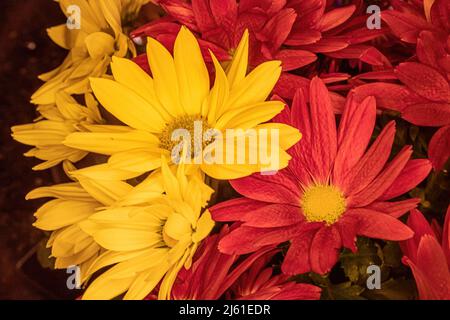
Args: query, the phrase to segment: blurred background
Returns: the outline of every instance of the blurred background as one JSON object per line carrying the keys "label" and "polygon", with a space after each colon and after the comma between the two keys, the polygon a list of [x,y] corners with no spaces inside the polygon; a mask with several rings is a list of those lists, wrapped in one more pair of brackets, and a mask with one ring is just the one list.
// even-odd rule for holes
{"label": "blurred background", "polygon": [[51,26],[62,23],[65,19],[57,3],[49,0],[0,0],[0,106],[1,110],[0,123],[0,253],[0,299],[71,299],[79,295],[79,292],[66,290],[66,282],[67,274],[63,271],[54,271],[45,267],[46,255],[44,248],[44,234],[32,227],[34,212],[41,203],[37,201],[24,201],[25,194],[36,187],[51,183],[53,179],[51,171],[35,172],[30,168],[38,163],[35,159],[26,158],[21,155],[30,148],[13,141],[10,135],[10,126],[32,122],[36,115],[34,106],[29,103],[30,94],[42,84],[37,78],[38,75],[59,65],[66,53],[47,38],[46,29]]}

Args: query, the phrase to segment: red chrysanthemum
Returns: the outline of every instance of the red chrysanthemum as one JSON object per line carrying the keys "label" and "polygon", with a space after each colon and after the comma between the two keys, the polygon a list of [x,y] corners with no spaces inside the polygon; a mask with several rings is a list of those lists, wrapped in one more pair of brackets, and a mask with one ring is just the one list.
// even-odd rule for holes
{"label": "red chrysanthemum", "polygon": [[314,300],[320,299],[321,288],[308,284],[296,283],[288,280],[289,277],[281,274],[275,275],[269,263],[278,250],[272,246],[265,247],[245,258],[234,255],[227,255],[219,252],[217,247],[220,240],[230,232],[230,228],[225,225],[219,234],[209,236],[204,242],[199,250],[198,257],[188,271],[182,268],[172,289],[172,298],[180,300],[216,300],[222,298],[229,300]]}
{"label": "red chrysanthemum", "polygon": [[435,169],[441,170],[450,156],[450,0],[436,0],[434,1],[426,1],[420,4],[416,1],[411,3],[396,1],[392,2],[394,9],[383,12],[382,17],[391,29],[393,34],[405,43],[417,44],[412,53],[413,58],[400,64],[393,70],[364,74],[357,77],[359,79],[367,79],[383,81],[397,81],[402,84],[394,83],[380,82],[361,85],[354,91],[359,99],[371,95],[376,96],[378,106],[383,108],[396,110],[401,113],[402,118],[415,125],[422,126],[441,127],[432,138],[429,145],[429,157]]}
{"label": "red chrysanthemum", "polygon": [[290,150],[292,157],[288,168],[272,176],[258,175],[231,181],[233,188],[245,197],[218,204],[210,210],[215,221],[239,221],[243,224],[221,240],[219,247],[222,252],[232,254],[241,254],[255,251],[264,246],[290,241],[291,245],[282,265],[282,272],[291,275],[312,271],[322,274],[329,272],[338,259],[339,250],[343,247],[356,251],[355,241],[357,235],[388,240],[406,240],[414,233],[396,218],[416,206],[418,199],[412,199],[392,202],[388,201],[401,195],[413,188],[425,178],[431,169],[429,161],[425,159],[409,160],[413,150],[407,145],[388,163],[395,134],[395,122],[389,123],[366,151],[375,125],[376,107],[374,98],[370,97],[358,104],[349,96],[337,131],[336,124],[327,89],[320,79],[314,78],[311,82],[308,104],[300,89],[296,94],[291,110],[287,109],[275,119],[296,127],[303,133],[303,139]]}
{"label": "red chrysanthemum", "polygon": [[450,300],[450,235],[449,231],[450,225],[450,206],[445,217],[443,232],[435,220],[431,226],[419,210],[412,210],[408,220],[408,225],[415,233],[413,238],[400,244],[404,255],[403,262],[408,265],[411,269],[415,278],[419,294],[419,298],[423,300]]}
{"label": "red chrysanthemum", "polygon": [[[253,67],[267,60],[282,60],[283,73],[276,89],[277,94],[290,99],[295,88],[309,85],[308,79],[287,72],[313,63],[317,58],[317,54],[323,54],[333,59],[353,59],[379,66],[389,65],[389,61],[373,46],[365,44],[385,33],[385,30],[369,30],[366,26],[365,4],[359,0],[354,4],[337,8],[324,0],[214,0],[159,0],[158,2],[169,15],[141,27],[130,34],[133,38],[138,39],[146,36],[150,36],[165,44],[167,48],[172,48],[177,33],[181,25],[185,25],[197,34],[206,61],[211,60],[208,50],[212,50],[220,61],[230,60],[245,29],[250,31],[250,49],[249,66]],[[334,71],[331,63],[324,76],[331,81],[347,80],[348,76]],[[145,69],[147,59],[142,55],[135,60]]]}

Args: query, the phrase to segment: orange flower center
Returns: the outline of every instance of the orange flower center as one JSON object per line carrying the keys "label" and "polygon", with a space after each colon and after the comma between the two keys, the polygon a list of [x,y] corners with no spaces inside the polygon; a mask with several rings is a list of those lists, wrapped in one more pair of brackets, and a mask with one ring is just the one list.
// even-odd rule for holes
{"label": "orange flower center", "polygon": [[328,225],[334,224],[342,215],[346,210],[346,200],[344,194],[335,186],[318,184],[307,188],[304,192],[301,199],[301,207],[307,221],[310,222],[324,222]]}

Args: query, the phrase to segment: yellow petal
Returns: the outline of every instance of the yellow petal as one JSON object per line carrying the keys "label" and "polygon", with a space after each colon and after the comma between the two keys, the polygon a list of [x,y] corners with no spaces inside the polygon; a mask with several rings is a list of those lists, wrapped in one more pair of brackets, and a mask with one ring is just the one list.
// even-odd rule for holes
{"label": "yellow petal", "polygon": [[182,200],[182,196],[180,188],[180,186],[177,179],[169,167],[165,159],[163,159],[161,166],[161,170],[163,179],[164,189],[167,195],[172,198],[176,200]]}
{"label": "yellow petal", "polygon": [[214,126],[217,120],[222,114],[227,103],[227,100],[229,96],[229,86],[227,78],[224,71],[222,67],[216,58],[211,51],[211,55],[215,68],[215,72],[216,76],[214,85],[207,100],[205,110],[202,112],[203,116],[207,116],[208,121],[209,125]]}
{"label": "yellow petal", "polygon": [[157,149],[151,149],[142,148],[138,149],[129,150],[124,152],[116,153],[109,158],[108,163],[109,166],[114,169],[126,170],[128,171],[135,172],[139,175],[143,173],[151,171],[160,167],[161,165],[161,152]]}
{"label": "yellow petal", "polygon": [[259,124],[266,122],[272,119],[283,110],[285,106],[283,102],[277,101],[266,101],[268,102],[263,102],[252,105],[250,105],[240,108],[230,110],[223,115],[217,122],[215,127],[220,130],[238,128],[246,130],[254,127]]}
{"label": "yellow petal", "polygon": [[112,181],[96,180],[90,179],[83,177],[79,177],[79,182],[88,193],[95,199],[102,204],[106,206],[112,205],[116,200],[124,196],[133,189],[132,186],[127,183],[120,181]]}
{"label": "yellow petal", "polygon": [[103,14],[108,23],[114,31],[116,37],[122,32],[121,21],[120,5],[120,1],[103,0],[99,0],[99,3],[102,10],[101,11]]}
{"label": "yellow petal", "polygon": [[134,277],[125,278],[119,279],[114,279],[108,278],[108,275],[114,271],[112,268],[101,275],[96,279],[93,282],[87,289],[81,298],[84,300],[109,300],[114,298],[127,291],[134,279]]}
{"label": "yellow petal", "polygon": [[66,24],[62,24],[57,26],[51,27],[47,29],[47,32],[52,41],[54,42],[61,47],[65,49],[69,50],[74,47],[77,36],[78,38],[79,30],[73,29],[75,30],[70,30],[68,29]]}
{"label": "yellow petal", "polygon": [[229,83],[231,88],[233,88],[241,82],[245,77],[247,73],[248,63],[249,39],[249,34],[248,30],[245,30],[243,35],[237,48],[231,63],[227,72],[228,78]]}
{"label": "yellow petal", "polygon": [[256,172],[259,170],[257,165],[248,165],[244,164],[240,165],[215,164],[214,164],[202,164],[201,167],[204,172],[209,176],[219,180],[227,180],[236,179],[248,176]]}
{"label": "yellow petal", "polygon": [[91,196],[77,183],[65,183],[47,187],[41,187],[33,190],[26,195],[27,200],[49,197],[57,198],[67,200],[83,201],[87,201],[92,200]]}
{"label": "yellow petal", "polygon": [[134,130],[129,132],[123,133],[112,132],[104,133],[79,132],[68,135],[63,143],[67,146],[78,149],[101,154],[110,155],[116,153],[134,149],[147,148],[157,148],[159,144],[159,139],[154,135],[145,131]]}
{"label": "yellow petal", "polygon": [[78,170],[69,172],[69,175],[76,177],[81,175],[91,179],[106,180],[127,180],[135,177],[139,175],[139,173],[134,172],[121,169],[113,168],[107,164],[97,165],[88,167]]}
{"label": "yellow petal", "polygon": [[145,298],[156,286],[160,281],[167,271],[169,266],[167,263],[165,263],[149,269],[140,273],[136,278],[132,284],[124,297],[124,300],[141,300]]}
{"label": "yellow petal", "polygon": [[125,206],[138,205],[146,203],[156,198],[160,197],[163,193],[164,189],[160,172],[152,172],[143,182],[139,184],[135,187],[117,202],[116,205],[121,206]]}
{"label": "yellow petal", "polygon": [[115,41],[113,37],[106,33],[102,32],[96,32],[88,35],[85,40],[86,47],[90,56],[94,59],[101,58],[106,55],[112,55],[115,50]]}
{"label": "yellow petal", "polygon": [[70,200],[53,200],[38,209],[36,213],[38,220],[33,225],[40,229],[48,231],[55,230],[67,226],[85,219],[94,213],[95,209],[98,207],[98,203],[94,202],[82,202]]}
{"label": "yellow petal", "polygon": [[215,224],[216,223],[212,220],[210,212],[207,209],[202,215],[198,221],[197,224],[196,230],[192,237],[193,242],[197,243],[201,241],[205,238],[206,238],[213,228]]}
{"label": "yellow petal", "polygon": [[167,112],[162,106],[157,97],[155,92],[153,79],[133,61],[128,59],[113,57],[111,65],[113,75],[116,81],[134,91],[148,102],[166,121],[170,121],[171,118]]}
{"label": "yellow petal", "polygon": [[160,132],[164,128],[165,122],[147,101],[133,91],[114,81],[106,79],[92,78],[91,83],[92,88],[97,98],[104,107],[112,114],[120,120],[132,127],[136,129],[146,130],[152,132]]}
{"label": "yellow petal", "polygon": [[171,55],[164,46],[157,41],[151,38],[148,38],[147,49],[147,54],[150,67],[154,80],[154,87],[158,98],[167,112],[168,112],[174,117],[185,114],[181,104],[179,97],[180,94],[177,75],[174,61]]}
{"label": "yellow petal", "polygon": [[161,235],[156,233],[143,230],[133,229],[109,228],[105,228],[98,231],[93,234],[95,241],[103,247],[110,250],[117,251],[130,251],[148,248],[155,246],[162,241]]}
{"label": "yellow petal", "polygon": [[281,73],[281,61],[270,61],[262,64],[257,67],[244,79],[232,89],[228,103],[228,108],[238,108],[247,105],[265,101],[273,89],[279,78]]}
{"label": "yellow petal", "polygon": [[177,213],[172,213],[168,218],[164,226],[163,232],[171,238],[177,240],[181,239],[187,235],[190,235],[192,229],[189,221],[182,215]]}
{"label": "yellow petal", "polygon": [[142,254],[142,250],[136,250],[138,251],[124,252],[106,251],[97,258],[91,265],[88,269],[85,274],[85,278],[81,278],[82,282],[85,282],[87,277],[88,277],[97,271],[107,266],[121,262],[126,260],[131,259]]}
{"label": "yellow petal", "polygon": [[302,134],[295,128],[286,124],[278,123],[264,123],[266,124],[261,124],[257,126],[257,130],[265,129],[269,132],[272,130],[277,130],[279,133],[279,138],[280,148],[283,150],[287,150],[298,142],[302,138]]}
{"label": "yellow petal", "polygon": [[185,27],[183,25],[177,36],[174,47],[174,59],[178,81],[181,104],[188,115],[199,115],[201,111],[201,107],[204,100],[208,95],[210,86],[209,81],[209,75],[198,43],[194,35]]}

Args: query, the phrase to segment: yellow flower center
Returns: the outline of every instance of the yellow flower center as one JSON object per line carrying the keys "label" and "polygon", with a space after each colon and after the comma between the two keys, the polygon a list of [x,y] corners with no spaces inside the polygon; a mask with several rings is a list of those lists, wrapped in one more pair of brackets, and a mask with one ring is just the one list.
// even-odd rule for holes
{"label": "yellow flower center", "polygon": [[[186,116],[181,116],[168,123],[159,136],[160,142],[160,147],[171,152],[174,148],[179,147],[181,142],[186,142],[186,138],[190,140],[190,146],[192,149],[191,153],[192,157],[197,154],[199,148],[204,148],[212,142],[204,139],[205,132],[211,129],[207,122],[201,116],[195,115],[184,115]],[[181,153],[182,149],[178,151]]]}
{"label": "yellow flower center", "polygon": [[321,184],[308,187],[303,194],[301,201],[301,207],[308,222],[324,222],[328,225],[335,223],[342,215],[346,210],[346,200],[342,192],[337,187],[330,185],[319,185]]}

